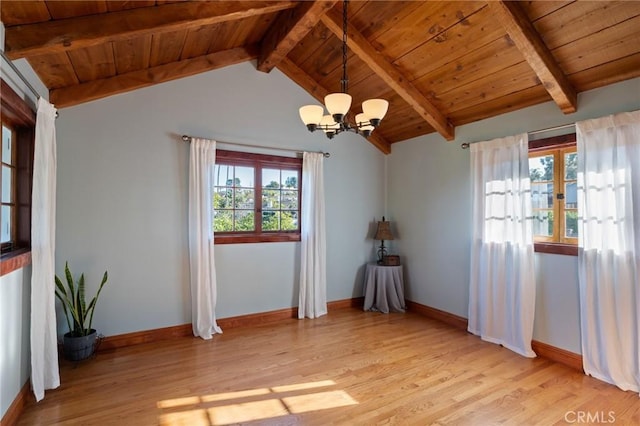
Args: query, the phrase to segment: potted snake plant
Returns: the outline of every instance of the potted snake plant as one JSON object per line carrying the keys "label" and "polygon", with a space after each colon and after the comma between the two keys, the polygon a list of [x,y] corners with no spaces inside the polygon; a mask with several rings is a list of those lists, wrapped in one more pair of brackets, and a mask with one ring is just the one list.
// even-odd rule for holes
{"label": "potted snake plant", "polygon": [[87,305],[85,298],[85,279],[83,273],[76,283],[66,261],[65,266],[65,284],[56,274],[55,279],[56,286],[55,295],[60,300],[69,330],[63,337],[63,353],[68,360],[79,361],[91,357],[96,349],[97,333],[92,327],[93,316],[98,298],[108,278],[106,270],[96,294]]}

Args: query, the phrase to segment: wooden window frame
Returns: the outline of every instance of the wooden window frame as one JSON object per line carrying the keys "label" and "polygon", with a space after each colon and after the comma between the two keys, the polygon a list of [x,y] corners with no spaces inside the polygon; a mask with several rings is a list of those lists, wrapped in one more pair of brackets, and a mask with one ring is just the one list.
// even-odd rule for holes
{"label": "wooden window frame", "polygon": [[[549,153],[557,153],[562,159],[559,165],[554,160],[554,189],[560,188],[564,188],[564,154],[567,152],[575,152],[576,146],[576,134],[573,133],[565,135],[530,141],[529,144],[529,157],[545,155]],[[554,206],[554,217],[558,218],[559,226],[554,227],[554,236],[550,238],[542,238],[538,237],[534,243],[534,248],[535,252],[578,256],[578,244],[577,239],[570,239],[562,237],[565,224],[564,225],[565,199],[559,200],[555,199]]]}
{"label": "wooden window frame", "polygon": [[12,244],[2,244],[0,258],[0,275],[4,275],[27,265],[31,262],[31,199],[33,179],[33,159],[35,136],[36,113],[5,81],[0,79],[0,89],[2,93],[0,101],[0,120],[15,132],[14,144],[12,148],[15,152],[16,168],[13,188],[16,206],[12,223]]}
{"label": "wooden window frame", "polygon": [[[250,232],[245,231],[231,232],[214,232],[214,244],[258,243],[271,242],[296,242],[301,240],[301,234],[300,230],[301,222],[302,176],[302,159],[298,158],[223,150],[217,149],[216,154],[216,164],[221,164],[237,166],[248,166],[254,168],[254,175],[255,197],[254,208],[256,231]],[[261,206],[262,168],[277,168],[283,170],[296,170],[298,174],[298,189],[299,193],[298,206],[298,229],[290,231],[261,231],[262,210]]]}

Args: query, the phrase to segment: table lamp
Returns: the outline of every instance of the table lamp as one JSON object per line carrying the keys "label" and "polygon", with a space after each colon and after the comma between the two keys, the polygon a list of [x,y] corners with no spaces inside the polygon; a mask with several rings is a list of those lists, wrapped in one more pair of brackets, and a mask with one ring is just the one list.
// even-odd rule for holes
{"label": "table lamp", "polygon": [[378,221],[376,233],[374,239],[382,241],[377,253],[378,257],[378,264],[382,264],[384,257],[387,253],[384,244],[385,240],[389,241],[394,239],[393,235],[390,229],[390,222],[386,221],[383,215],[382,221]]}

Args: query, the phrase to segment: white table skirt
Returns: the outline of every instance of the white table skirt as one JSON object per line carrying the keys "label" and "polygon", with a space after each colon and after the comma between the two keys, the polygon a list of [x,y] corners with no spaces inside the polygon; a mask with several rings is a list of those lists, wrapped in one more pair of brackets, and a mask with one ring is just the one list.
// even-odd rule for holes
{"label": "white table skirt", "polygon": [[404,293],[403,271],[402,266],[385,266],[374,264],[367,264],[365,272],[364,289],[364,310],[370,310],[379,311],[384,313],[395,312],[405,312],[406,306],[405,304]]}

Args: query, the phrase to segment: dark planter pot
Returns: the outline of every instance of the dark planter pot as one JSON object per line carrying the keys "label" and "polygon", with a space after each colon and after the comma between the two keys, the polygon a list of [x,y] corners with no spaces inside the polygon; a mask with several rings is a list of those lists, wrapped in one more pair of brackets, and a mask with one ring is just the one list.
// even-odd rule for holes
{"label": "dark planter pot", "polygon": [[70,332],[65,334],[63,337],[63,352],[66,359],[72,361],[78,361],[86,359],[92,356],[96,347],[97,333],[95,329],[92,329],[90,335],[77,337],[72,336]]}

